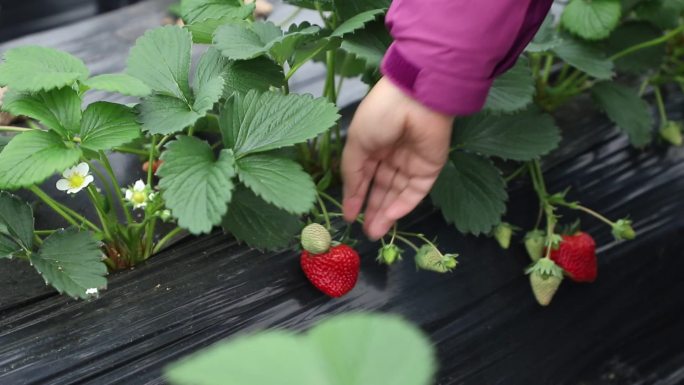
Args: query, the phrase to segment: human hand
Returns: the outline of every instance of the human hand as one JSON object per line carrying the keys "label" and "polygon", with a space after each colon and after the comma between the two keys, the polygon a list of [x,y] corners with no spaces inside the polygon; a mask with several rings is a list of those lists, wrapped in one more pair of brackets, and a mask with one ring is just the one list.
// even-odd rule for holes
{"label": "human hand", "polygon": [[383,78],[371,91],[358,108],[350,127],[342,161],[342,172],[344,184],[343,210],[345,221],[354,221],[360,213],[368,194],[365,216],[364,232],[372,239],[378,239],[385,235],[397,220],[411,212],[428,194],[447,160],[454,118],[432,110],[405,94],[387,79]]}

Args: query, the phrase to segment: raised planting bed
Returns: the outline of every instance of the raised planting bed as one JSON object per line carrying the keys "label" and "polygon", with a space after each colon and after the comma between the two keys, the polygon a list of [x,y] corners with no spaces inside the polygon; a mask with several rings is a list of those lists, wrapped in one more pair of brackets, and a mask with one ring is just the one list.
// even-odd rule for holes
{"label": "raised planting bed", "polygon": [[[575,71],[550,53],[548,44],[559,44],[551,31],[496,87],[487,114],[457,121],[453,161],[447,166],[465,173],[455,161],[461,157],[482,170],[464,181],[485,188],[483,194],[470,194],[468,202],[444,201],[444,193],[457,189],[442,178],[440,191],[398,224],[402,235],[412,234],[415,243],[437,239],[440,251],[460,253],[457,268],[450,272],[418,271],[410,250],[390,267],[376,262],[380,244],[367,242],[356,225],[349,230],[362,261],[357,287],[340,299],[329,299],[314,288],[301,271],[297,246],[268,252],[260,239],[240,231],[253,224],[248,220],[226,223],[235,236],[205,229],[211,220],[188,214],[187,206],[166,202],[176,213],[156,241],[177,224],[198,235],[187,237],[133,267],[109,274],[105,287],[65,286],[54,277],[63,278],[69,273],[41,271],[42,277],[25,261],[44,263],[51,237],[70,237],[72,233],[38,233],[34,247],[9,253],[14,259],[3,259],[0,271],[0,384],[164,384],[163,369],[179,359],[226,338],[268,328],[305,329],[331,315],[363,310],[399,314],[425,331],[438,350],[437,384],[681,384],[684,347],[682,281],[684,218],[684,151],[665,142],[677,140],[666,128],[684,119],[684,96],[677,88],[680,26],[635,46],[653,50],[666,42],[669,52],[660,63],[637,63],[650,66],[641,90],[624,68],[627,48],[618,51],[620,84],[600,81],[607,73]],[[85,60],[92,76],[123,71],[130,47],[186,33],[178,27],[164,27],[135,40],[161,20],[170,1],[148,1],[102,17],[0,46],[0,54],[32,43],[66,50]],[[548,308],[539,306],[530,292],[530,280],[523,272],[531,264],[522,240],[528,229],[543,228],[542,237],[554,245],[555,222],[570,222],[577,217],[598,245],[598,280],[592,284],[575,284],[567,277]],[[335,100],[335,77],[325,76],[322,66],[306,65],[288,85],[244,96],[239,89],[216,105],[223,114],[233,100],[255,100],[265,95],[282,104],[301,99],[295,94],[325,85],[327,100]],[[168,134],[166,153],[174,154],[173,144],[189,140],[246,151],[228,134],[202,122]],[[44,182],[11,176],[0,164],[0,182],[12,186],[35,183],[99,227],[98,215],[84,195],[71,198],[55,190],[57,175]],[[144,157],[119,152],[109,157],[114,175],[123,187],[150,176],[139,168]],[[297,158],[320,185],[326,185],[325,165],[334,170],[336,157]],[[327,212],[335,212],[331,223],[336,240],[346,235],[333,203],[307,211],[303,218],[325,224]],[[68,225],[43,204],[34,206],[39,230]],[[6,230],[14,223],[0,222],[0,245],[27,243],[19,232]],[[486,233],[504,233],[509,223],[520,228],[506,251]],[[89,91],[83,105],[102,99],[122,103],[141,100]],[[91,158],[87,136],[58,139]],[[279,214],[263,226],[268,236],[287,226],[290,217]],[[376,27],[378,12],[372,10],[362,16],[360,36]],[[313,194],[329,201],[340,197],[339,188],[333,183]],[[285,43],[253,48],[278,61]],[[91,232],[106,244],[107,264],[116,260],[109,234]],[[344,132],[356,106],[340,109],[339,129]],[[313,50],[336,52],[326,45],[348,33],[317,30],[332,40]],[[175,176],[162,166],[160,196],[177,193],[162,180]],[[363,42],[349,38],[339,50],[364,55],[369,51],[355,51]],[[271,195],[276,205],[290,208],[299,196]],[[223,56],[243,55],[225,38],[220,38]],[[264,202],[256,204],[250,220],[275,211]],[[158,130],[160,125],[139,114],[144,134]],[[243,193],[248,187],[261,196],[267,193],[236,178],[229,179]],[[0,80],[20,88],[28,84],[2,78],[13,59],[6,57]],[[534,99],[539,106],[556,110],[552,116],[526,107]],[[44,279],[67,294],[89,298],[78,301],[45,286]],[[306,24],[283,38],[313,33]],[[478,140],[477,129],[487,130],[494,143]],[[34,127],[31,132],[53,133],[50,121],[37,120],[52,131]],[[125,205],[108,214],[123,221]],[[32,202],[38,189],[18,193]],[[202,49],[194,49],[194,59],[208,60]],[[287,41],[310,55],[311,46]],[[74,80],[74,85],[94,85],[86,77]],[[150,108],[150,95],[141,98],[142,108]],[[320,59],[335,67],[335,54]],[[229,28],[254,24],[228,21]],[[248,121],[236,108],[235,121]],[[537,220],[541,201],[546,219]],[[325,147],[312,147],[315,154],[325,154]],[[369,82],[376,74],[369,70],[363,77]],[[289,159],[289,152],[267,154]],[[186,20],[198,14],[186,9]],[[303,119],[304,131],[313,125]],[[287,105],[295,112],[302,104]],[[263,120],[279,115],[276,109]],[[630,219],[618,226],[617,218]],[[371,62],[377,53],[363,58]]]}

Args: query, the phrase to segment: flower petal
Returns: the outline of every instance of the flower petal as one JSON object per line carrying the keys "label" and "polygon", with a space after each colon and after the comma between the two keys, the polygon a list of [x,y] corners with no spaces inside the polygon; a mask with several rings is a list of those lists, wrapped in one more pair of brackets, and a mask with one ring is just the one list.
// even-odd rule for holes
{"label": "flower petal", "polygon": [[75,167],[70,167],[72,168],[67,168],[63,173],[63,177],[67,179],[68,179],[73,175],[75,171]]}
{"label": "flower petal", "polygon": [[84,182],[82,187],[86,187],[90,185],[94,181],[94,177],[91,175],[87,175],[85,178]]}
{"label": "flower petal", "polygon": [[66,179],[59,179],[56,184],[56,188],[61,191],[66,191],[70,189],[70,184],[68,180]]}
{"label": "flower petal", "polygon": [[131,189],[127,189],[126,191],[125,189],[125,199],[130,201],[132,199],[133,195],[133,191]]}
{"label": "flower petal", "polygon": [[79,192],[83,189],[83,187],[79,187],[77,188],[73,188],[68,190],[67,193],[70,194],[75,194]]}
{"label": "flower petal", "polygon": [[75,167],[75,168],[79,175],[84,176],[88,175],[89,171],[89,166],[87,163],[83,162],[79,164]]}
{"label": "flower petal", "polygon": [[138,180],[137,182],[136,180],[134,187],[134,191],[139,192],[145,191],[146,185],[142,180]]}

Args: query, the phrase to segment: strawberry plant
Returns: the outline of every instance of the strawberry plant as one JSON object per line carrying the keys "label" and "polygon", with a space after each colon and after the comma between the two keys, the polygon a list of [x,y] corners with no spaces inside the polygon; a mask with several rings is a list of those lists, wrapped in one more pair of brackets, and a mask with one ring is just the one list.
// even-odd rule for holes
{"label": "strawberry plant", "polygon": [[[336,101],[344,78],[359,77],[371,85],[379,79],[378,66],[391,40],[381,18],[389,5],[389,0],[289,0],[294,5],[319,11],[322,25],[304,23],[283,27],[253,17],[254,5],[238,0],[183,0],[177,9],[186,25],[155,28],[139,38],[130,52],[125,73],[91,76],[82,60],[57,50],[34,46],[18,47],[5,52],[0,67],[0,86],[7,87],[2,103],[3,111],[28,118],[26,127],[0,126],[0,148],[0,222],[0,258],[25,258],[57,291],[85,299],[106,286],[106,271],[121,269],[146,261],[182,231],[201,236],[219,227],[254,248],[271,250],[295,247],[304,223],[326,223],[304,237],[303,269],[325,265],[337,242],[354,246],[348,232],[337,228],[333,219],[341,217],[339,202],[328,192],[337,185],[343,138]],[[562,136],[551,112],[582,94],[591,94],[596,105],[640,148],[650,145],[658,134],[662,141],[681,145],[681,125],[670,120],[662,98],[668,84],[684,84],[684,25],[681,21],[684,1],[636,0],[572,0],[558,21],[550,16],[514,67],[495,81],[483,112],[456,120],[450,159],[431,192],[431,200],[460,233],[494,235],[501,246],[508,249],[518,227],[502,222],[508,200],[507,185],[516,178],[529,177],[540,203],[537,225],[525,235],[525,245],[535,264],[530,271],[537,285],[560,282],[555,255],[562,252],[564,240],[558,233],[560,208],[594,216],[609,225],[617,240],[632,239],[636,235],[628,218],[612,220],[568,198],[566,192],[547,191],[542,170],[543,158],[558,148]],[[396,227],[382,242],[378,260],[389,265],[402,259],[403,247],[413,250],[417,267],[444,273],[457,266],[456,255],[443,252],[423,234],[407,233]],[[304,65],[314,60],[328,69],[322,97],[290,93],[290,80]],[[32,208],[10,192],[25,189],[63,218],[66,230],[35,227]],[[147,176],[128,187],[120,184],[108,159],[113,152],[138,157]],[[94,89],[130,96],[135,101],[130,106],[102,101],[83,106],[84,95]],[[97,216],[89,219],[55,195],[87,194]],[[655,120],[645,96],[652,94],[657,107],[659,129],[654,133]],[[162,221],[176,226],[160,240],[154,235]],[[199,47],[203,53],[195,64],[190,53]],[[354,287],[350,279],[336,295]]]}

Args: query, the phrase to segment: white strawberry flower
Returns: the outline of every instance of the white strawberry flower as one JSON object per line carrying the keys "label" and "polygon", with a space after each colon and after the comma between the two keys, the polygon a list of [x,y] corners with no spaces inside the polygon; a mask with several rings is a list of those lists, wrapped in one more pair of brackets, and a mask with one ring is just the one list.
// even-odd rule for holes
{"label": "white strawberry flower", "polygon": [[132,187],[128,188],[125,192],[125,198],[132,204],[135,209],[145,208],[149,202],[155,197],[155,194],[150,192],[150,190],[146,184],[142,180],[138,180]]}
{"label": "white strawberry flower", "polygon": [[62,175],[63,179],[58,180],[56,184],[56,188],[61,191],[65,191],[69,194],[75,194],[87,187],[94,181],[94,177],[89,174],[89,165],[85,162],[77,165],[64,171]]}

